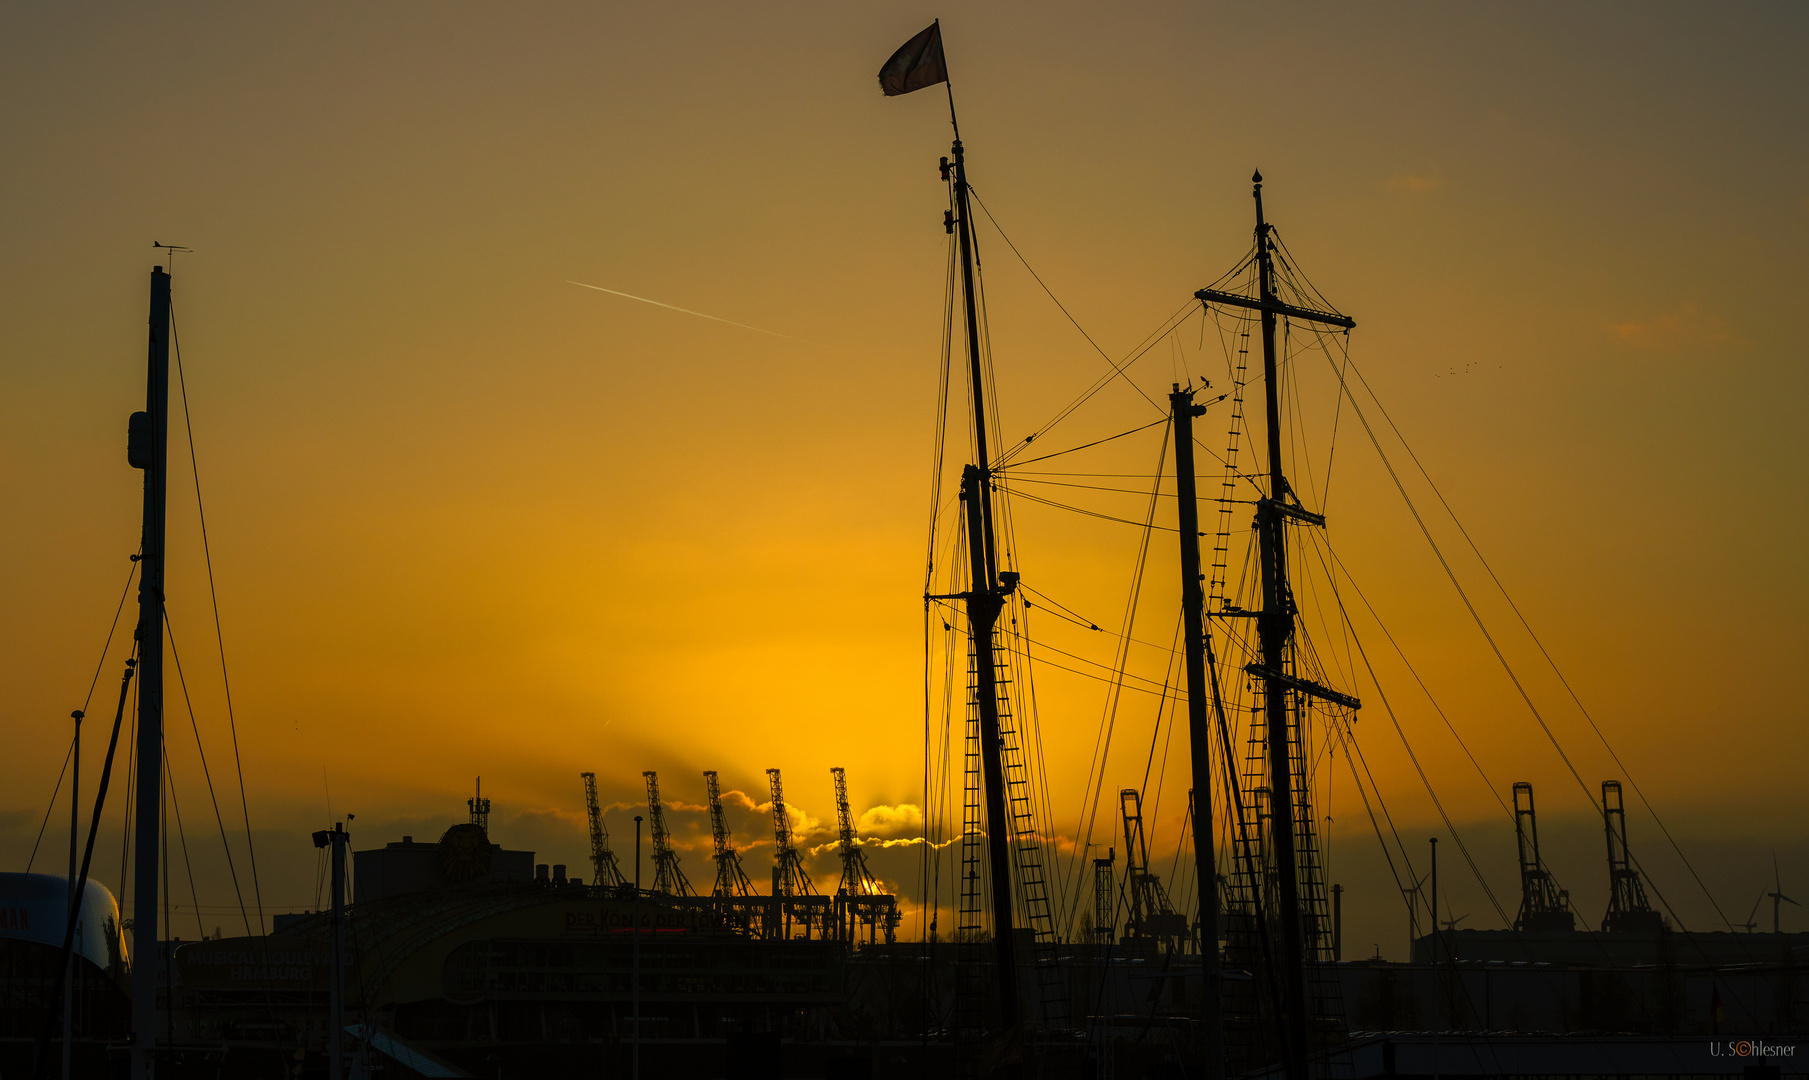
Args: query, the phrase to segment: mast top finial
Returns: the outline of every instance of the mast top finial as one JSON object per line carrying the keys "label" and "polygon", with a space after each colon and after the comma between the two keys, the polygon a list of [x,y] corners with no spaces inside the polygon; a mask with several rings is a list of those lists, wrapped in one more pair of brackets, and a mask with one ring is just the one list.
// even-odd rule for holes
{"label": "mast top finial", "polygon": [[1252,177],[1253,183],[1260,184],[1263,179],[1259,170],[1254,172]]}

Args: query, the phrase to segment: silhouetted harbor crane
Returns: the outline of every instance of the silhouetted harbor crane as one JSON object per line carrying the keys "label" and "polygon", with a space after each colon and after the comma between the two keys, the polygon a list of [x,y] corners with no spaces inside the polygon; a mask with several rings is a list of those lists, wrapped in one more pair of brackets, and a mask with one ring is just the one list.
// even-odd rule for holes
{"label": "silhouetted harbor crane", "polygon": [[606,888],[619,888],[628,884],[609,845],[609,838],[599,803],[594,772],[585,772],[580,775],[584,780],[590,844],[590,856],[593,868],[593,886]]}
{"label": "silhouetted harbor crane", "polygon": [[1567,893],[1558,889],[1540,854],[1532,784],[1522,781],[1513,784],[1517,844],[1522,891],[1522,899],[1513,929],[1524,931],[1567,931],[1575,929],[1575,916],[1569,906]]}
{"label": "silhouetted harbor crane", "polygon": [[1610,932],[1655,932],[1664,926],[1664,918],[1649,904],[1639,871],[1632,867],[1627,841],[1622,786],[1619,781],[1609,780],[1602,783],[1602,804],[1605,826],[1610,883],[1610,903],[1601,925],[1602,930]]}
{"label": "silhouetted harbor crane", "polygon": [[686,897],[696,895],[679,865],[678,855],[671,845],[655,771],[649,770],[643,773],[646,782],[655,877],[652,891],[669,895]]}
{"label": "silhouetted harbor crane", "polygon": [[876,941],[882,931],[887,942],[892,942],[900,919],[895,897],[886,893],[881,883],[868,867],[858,841],[846,787],[845,769],[832,766],[838,820],[838,855],[842,864],[842,874],[834,897],[836,930],[839,937],[850,942],[857,940],[857,925],[867,929],[866,940],[870,943]]}
{"label": "silhouetted harbor crane", "polygon": [[703,774],[705,778],[714,849],[713,858],[716,865],[716,875],[712,895],[718,897],[748,896],[753,894],[751,882],[740,863],[738,853],[730,842],[730,835],[721,801],[718,774],[715,770],[706,770]]}

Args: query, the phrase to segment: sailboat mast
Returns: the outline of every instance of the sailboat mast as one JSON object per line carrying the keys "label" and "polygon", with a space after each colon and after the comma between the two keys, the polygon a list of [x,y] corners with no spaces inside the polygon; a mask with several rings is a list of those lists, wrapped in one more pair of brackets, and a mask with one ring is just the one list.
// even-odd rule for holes
{"label": "sailboat mast", "polygon": [[1277,304],[1270,231],[1263,214],[1261,174],[1253,175],[1266,411],[1269,476],[1268,498],[1259,501],[1257,516],[1265,603],[1257,622],[1262,654],[1265,723],[1271,790],[1272,867],[1277,879],[1284,1006],[1282,1033],[1286,1074],[1292,1080],[1305,1080],[1307,1037],[1305,955],[1295,838],[1296,803],[1291,767],[1291,745],[1287,705],[1286,652],[1294,630],[1292,596],[1288,583],[1282,506],[1289,489],[1283,469],[1279,415],[1280,392],[1276,343]]}
{"label": "sailboat mast", "polygon": [[1192,387],[1183,391],[1177,384],[1170,396],[1179,507],[1178,519],[1189,729],[1194,796],[1192,829],[1194,834],[1197,892],[1199,899],[1199,944],[1204,987],[1205,1071],[1206,1080],[1220,1080],[1225,1073],[1218,935],[1219,909],[1211,793],[1210,730],[1207,708],[1213,690],[1208,685],[1198,511],[1192,427],[1193,418],[1205,413],[1205,407],[1194,403]]}
{"label": "sailboat mast", "polygon": [[154,1070],[157,1006],[157,971],[160,815],[162,795],[163,634],[167,468],[170,278],[161,266],[152,268],[146,412],[132,417],[128,456],[144,473],[139,603],[137,753],[133,934],[131,1071],[133,1080],[150,1080]]}
{"label": "sailboat mast", "polygon": [[1010,854],[1013,826],[1006,813],[1005,781],[1001,746],[998,683],[994,645],[997,621],[1009,589],[1000,589],[992,511],[984,383],[979,340],[972,233],[963,146],[957,135],[953,145],[957,228],[972,395],[976,462],[964,469],[961,492],[966,508],[970,562],[970,590],[964,595],[974,658],[975,688],[984,789],[990,895],[999,991],[1001,1028],[1010,1038],[1021,1022],[1014,947]]}

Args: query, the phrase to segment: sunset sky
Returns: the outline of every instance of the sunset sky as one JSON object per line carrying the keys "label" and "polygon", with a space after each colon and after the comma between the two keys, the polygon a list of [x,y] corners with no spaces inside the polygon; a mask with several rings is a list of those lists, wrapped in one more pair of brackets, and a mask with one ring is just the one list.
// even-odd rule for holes
{"label": "sunset sky", "polygon": [[[584,865],[581,771],[597,771],[622,852],[645,769],[657,769],[683,843],[707,843],[701,769],[719,769],[757,882],[771,852],[764,769],[782,767],[790,801],[830,828],[832,765],[877,835],[908,840],[924,802],[924,571],[947,247],[936,159],[950,150],[944,93],[882,98],[873,76],[890,51],[940,14],[975,188],[996,222],[979,222],[1002,428],[1010,441],[1040,427],[1107,369],[1000,238],[999,227],[1093,340],[1120,359],[1248,249],[1251,170],[1298,265],[1357,324],[1350,356],[1626,766],[1617,768],[1372,404],[1366,414],[1469,595],[1586,784],[1629,778],[1642,788],[1730,921],[1743,921],[1779,856],[1784,891],[1809,889],[1800,764],[1808,755],[1808,357],[1798,323],[1809,291],[1809,14],[1801,5],[967,5],[396,5],[94,5],[0,10],[0,196],[8,229],[0,276],[0,861],[24,869],[138,543],[140,475],[124,462],[125,417],[142,405],[147,272],[176,243],[175,311],[264,903],[278,911],[316,902],[312,830],[353,811],[356,846],[439,835],[482,775],[497,841]],[[1407,737],[1501,903],[1518,903],[1506,785],[1534,782],[1555,870],[1591,924],[1607,899],[1599,819],[1472,623],[1352,413],[1339,419],[1328,539],[1496,786],[1486,787],[1372,621],[1355,624]],[[222,811],[244,845],[188,447],[179,419],[171,445],[170,617]],[[1027,584],[1114,631],[1123,621],[1139,530],[1026,502],[1016,506],[1017,557]],[[1406,918],[1346,772],[1332,773],[1332,878],[1348,884],[1347,939],[1401,952]],[[1103,707],[1103,683],[1051,668],[1036,675],[1054,822],[1071,845]],[[202,770],[171,668],[171,762],[209,933],[232,903]],[[1358,738],[1403,837],[1448,836],[1380,703],[1367,685]],[[1633,848],[1686,925],[1723,929],[1711,901],[1630,796]],[[1224,358],[1195,322],[1130,370],[1151,397],[1192,376],[1224,383]],[[1122,382],[1045,437],[1059,450],[1160,418]],[[1132,692],[1121,707],[1105,789],[1143,784],[1155,699]],[[1173,533],[1157,533],[1133,637],[1166,644],[1175,622]],[[1336,380],[1322,360],[1297,371],[1306,458],[1326,464]],[[1157,427],[1065,468],[1146,476],[1087,482],[1148,491],[1162,435]],[[82,786],[92,794],[131,607],[89,705]],[[1188,780],[1171,755],[1153,828],[1164,865],[1175,850]],[[1463,926],[1500,925],[1472,877],[1443,870]],[[1113,641],[1065,623],[1047,630],[1051,646],[1110,665]],[[1140,520],[1146,496],[1094,492],[1063,499]],[[875,850],[887,880],[914,892],[913,845]],[[119,772],[95,876],[117,882]],[[34,868],[60,872],[68,809],[61,801]],[[1133,670],[1161,682],[1166,653],[1143,648]],[[718,322],[571,284],[576,281],[717,317]]]}

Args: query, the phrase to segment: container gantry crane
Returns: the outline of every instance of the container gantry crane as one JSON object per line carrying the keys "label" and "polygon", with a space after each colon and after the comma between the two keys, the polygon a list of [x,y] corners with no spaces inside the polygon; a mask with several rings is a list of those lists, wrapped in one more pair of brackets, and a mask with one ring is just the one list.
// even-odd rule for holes
{"label": "container gantry crane", "polygon": [[846,789],[845,770],[840,767],[831,767],[834,784],[838,823],[838,854],[842,864],[842,873],[837,893],[851,895],[873,895],[883,891],[878,882],[867,866],[862,852],[858,844]]}
{"label": "container gantry crane", "polygon": [[783,796],[781,774],[779,768],[768,768],[775,839],[775,859],[772,894],[778,917],[769,923],[769,930],[777,930],[781,936],[789,937],[794,919],[802,923],[806,937],[811,936],[813,923],[820,921],[819,904],[811,902],[820,899],[794,845],[788,810]]}
{"label": "container gantry crane", "polygon": [[1514,782],[1513,787],[1517,845],[1522,885],[1522,902],[1513,927],[1518,931],[1569,931],[1575,929],[1575,917],[1569,906],[1567,892],[1559,891],[1550,872],[1544,867],[1539,847],[1532,785],[1528,782]]}
{"label": "container gantry crane", "polygon": [[842,863],[842,873],[835,897],[836,932],[845,940],[854,941],[857,926],[866,926],[868,943],[875,942],[882,930],[888,944],[894,940],[896,927],[901,919],[896,907],[896,898],[887,893],[867,865],[857,837],[846,788],[845,769],[832,767],[838,819],[838,854]]}
{"label": "container gantry crane", "polygon": [[1169,950],[1186,948],[1190,938],[1186,917],[1174,911],[1157,875],[1150,871],[1141,808],[1141,793],[1135,788],[1124,788],[1120,793],[1126,851],[1125,879],[1130,907],[1126,924],[1126,939],[1156,940]]}
{"label": "container gantry crane", "polygon": [[1601,925],[1603,932],[1657,932],[1664,924],[1663,916],[1652,908],[1646,896],[1639,871],[1632,866],[1627,841],[1622,787],[1619,781],[1609,780],[1602,783],[1602,803],[1605,825],[1611,889],[1610,904]]}
{"label": "container gantry crane", "polygon": [[694,891],[680,868],[677,852],[671,846],[655,771],[649,770],[643,773],[647,787],[650,827],[655,875],[653,891],[676,896],[694,896]]}
{"label": "container gantry crane", "polygon": [[593,885],[598,887],[617,888],[627,884],[609,844],[608,836],[598,799],[594,772],[583,772],[582,776],[584,783],[590,836],[591,860],[593,867]]}
{"label": "container gantry crane", "polygon": [[751,882],[740,863],[738,853],[732,845],[721,801],[718,774],[713,769],[703,772],[706,782],[717,875],[711,895],[718,897],[753,896]]}

